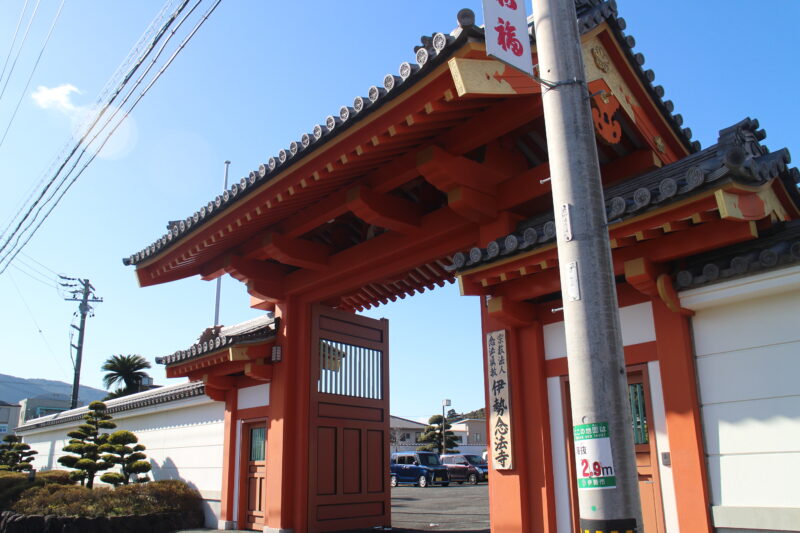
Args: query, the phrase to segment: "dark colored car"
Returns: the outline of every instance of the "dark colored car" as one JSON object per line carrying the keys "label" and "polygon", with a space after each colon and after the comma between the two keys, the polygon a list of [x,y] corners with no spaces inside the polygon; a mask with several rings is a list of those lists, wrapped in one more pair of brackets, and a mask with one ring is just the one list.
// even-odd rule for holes
{"label": "dark colored car", "polygon": [[466,482],[473,485],[479,482],[488,480],[488,466],[485,460],[479,456],[470,454],[445,454],[440,457],[442,462],[448,470],[450,480],[455,482],[462,483]]}
{"label": "dark colored car", "polygon": [[391,455],[390,466],[390,486],[396,486],[401,483],[411,483],[424,488],[434,484],[448,487],[450,479],[447,468],[442,465],[437,454],[430,452],[396,452]]}

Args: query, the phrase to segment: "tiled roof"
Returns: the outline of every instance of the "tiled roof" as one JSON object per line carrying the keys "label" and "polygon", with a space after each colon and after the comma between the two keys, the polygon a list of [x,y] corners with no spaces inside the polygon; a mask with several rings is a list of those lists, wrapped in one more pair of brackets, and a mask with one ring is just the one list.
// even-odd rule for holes
{"label": "tiled roof", "polygon": [[790,265],[800,263],[800,221],[793,221],[783,224],[762,238],[689,258],[675,276],[675,287],[680,291],[745,276],[760,272],[784,267]]}
{"label": "tiled roof", "polygon": [[265,315],[231,326],[222,326],[205,330],[197,342],[187,349],[177,351],[172,354],[162,357],[156,357],[156,363],[167,365],[190,360],[213,352],[222,348],[230,347],[235,345],[269,340],[275,337],[279,324],[279,319],[270,314]]}
{"label": "tiled roof", "polygon": [[[111,414],[152,406],[203,395],[205,385],[201,382],[189,382],[157,388],[104,402],[107,407],[106,413]],[[84,415],[88,412],[88,408],[85,406],[74,409],[30,420],[15,429],[16,432],[22,432],[42,427],[71,423],[83,419]]]}
{"label": "tiled roof", "polygon": [[[783,178],[796,203],[800,204],[797,188],[800,174],[796,168],[789,168],[790,156],[786,148],[771,153],[759,142],[767,136],[756,120],[748,118],[720,132],[717,144],[688,156],[682,160],[645,174],[637,178],[614,185],[604,190],[607,218],[610,224],[639,215],[716,185],[724,179],[751,185],[762,184],[776,177]],[[553,213],[550,211],[519,223],[516,232],[490,242],[486,248],[474,247],[466,253],[460,252],[454,255],[453,262],[448,268],[452,271],[463,271],[556,242],[556,231]]]}
{"label": "tiled roof", "polygon": [[[422,45],[414,47],[415,63],[404,62],[399,65],[398,75],[386,74],[381,85],[374,85],[368,89],[366,97],[356,96],[351,106],[342,106],[337,113],[327,117],[323,124],[316,124],[310,132],[302,135],[299,141],[292,141],[287,148],[282,150],[225,191],[184,219],[170,222],[167,233],[142,250],[122,259],[125,265],[136,265],[157,256],[187,235],[213,220],[229,208],[282,173],[287,168],[302,160],[370,114],[411,87],[436,66],[444,62],[457,50],[471,40],[484,41],[484,30],[474,25],[474,14],[467,9],[459,12],[459,27],[450,34],[438,33],[420,38]],[[641,53],[634,53],[635,39],[624,33],[626,26],[624,19],[617,17],[616,1],[611,0],[575,0],[580,32],[585,33],[607,21],[644,86],[658,106],[678,137],[690,151],[699,150],[699,143],[691,141],[691,129],[681,129],[682,116],[673,114],[673,102],[663,100],[664,88],[652,84],[655,78],[653,71],[641,69],[645,59]]]}

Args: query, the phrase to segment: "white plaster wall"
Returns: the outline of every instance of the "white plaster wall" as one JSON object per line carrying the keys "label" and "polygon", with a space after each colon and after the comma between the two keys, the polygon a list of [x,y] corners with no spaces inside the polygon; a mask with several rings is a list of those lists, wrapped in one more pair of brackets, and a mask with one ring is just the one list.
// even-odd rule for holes
{"label": "white plaster wall", "polygon": [[[213,401],[204,396],[115,414],[114,419],[118,429],[132,430],[146,447],[146,453],[152,466],[151,478],[156,480],[169,479],[182,479],[200,492],[205,501],[206,525],[216,527],[219,514],[219,503],[221,494],[224,428],[224,403]],[[68,440],[66,433],[76,428],[81,421],[22,432],[23,439],[39,452],[33,464],[39,470],[63,468],[56,460],[66,453],[61,450]]]}
{"label": "white plaster wall", "polygon": [[237,409],[243,409],[265,406],[269,405],[270,383],[266,383],[249,387],[238,389],[237,394],[238,394]]}
{"label": "white plaster wall", "polygon": [[[619,313],[622,332],[623,345],[632,345],[656,340],[652,308],[651,302],[647,302],[620,308]],[[545,359],[557,359],[567,355],[564,321],[548,324],[543,327],[545,354]]]}
{"label": "white plaster wall", "polygon": [[[712,503],[718,515],[736,516],[743,529],[752,525],[753,514],[745,509],[773,508],[777,514],[795,512],[800,508],[800,492],[796,487],[796,472],[800,471],[800,337],[800,290],[792,280],[797,276],[795,268],[681,293],[682,302],[696,306],[696,314],[692,320],[702,416]],[[781,280],[785,281],[784,290],[775,290]],[[798,522],[792,531],[800,531]],[[732,515],[730,508],[740,509]],[[724,523],[725,527],[736,527],[730,523]]]}

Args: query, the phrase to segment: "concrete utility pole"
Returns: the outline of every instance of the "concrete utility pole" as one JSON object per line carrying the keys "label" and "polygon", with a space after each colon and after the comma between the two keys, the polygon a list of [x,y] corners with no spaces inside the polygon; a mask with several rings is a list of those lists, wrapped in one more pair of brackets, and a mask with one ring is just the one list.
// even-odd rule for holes
{"label": "concrete utility pole", "polygon": [[[76,350],[76,357],[74,363],[74,376],[70,409],[76,408],[78,403],[82,354],[84,344],[86,321],[87,316],[93,308],[88,303],[103,302],[102,298],[96,297],[93,292],[94,288],[91,284],[88,279],[78,279],[59,276],[65,281],[60,284],[64,287],[77,287],[79,284],[82,288],[71,291],[72,297],[64,299],[67,301],[80,301],[79,310],[81,318],[79,327],[71,326],[79,331],[78,345],[72,345]],[[78,282],[77,284],[63,283],[70,281]]]}
{"label": "concrete utility pole", "polygon": [[643,531],[625,364],[603,194],[574,0],[533,0],[536,42],[539,62],[556,228],[567,346],[581,531]]}
{"label": "concrete utility pole", "polygon": [[[222,275],[216,279],[216,292],[215,307],[214,326],[219,325],[219,311],[220,305],[221,285]],[[223,192],[227,189],[228,183],[228,172],[229,166],[231,162],[227,159],[224,163],[225,167],[224,172],[224,177]]]}

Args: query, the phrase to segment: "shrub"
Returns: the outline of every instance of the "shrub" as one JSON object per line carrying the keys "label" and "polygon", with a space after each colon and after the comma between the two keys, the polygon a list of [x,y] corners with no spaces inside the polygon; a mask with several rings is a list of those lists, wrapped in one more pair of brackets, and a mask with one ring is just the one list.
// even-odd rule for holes
{"label": "shrub", "polygon": [[6,509],[25,491],[30,488],[52,486],[56,487],[73,484],[69,472],[57,470],[38,473],[33,481],[29,480],[28,475],[26,474],[6,472],[0,473],[0,510]]}
{"label": "shrub", "polygon": [[85,517],[144,515],[171,512],[202,515],[200,494],[184,482],[176,480],[167,480],[143,484],[132,484],[114,489],[106,488],[89,489],[81,486],[57,486],[52,484],[27,490],[10,509],[21,514],[36,515],[78,516]]}

